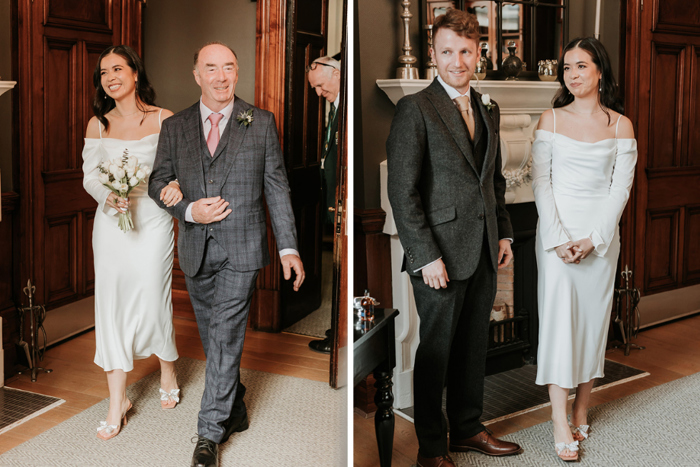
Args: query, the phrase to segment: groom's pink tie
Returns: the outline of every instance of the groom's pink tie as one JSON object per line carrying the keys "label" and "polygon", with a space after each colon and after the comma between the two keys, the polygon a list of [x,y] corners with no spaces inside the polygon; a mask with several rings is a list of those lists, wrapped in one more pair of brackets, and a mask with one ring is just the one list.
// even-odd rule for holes
{"label": "groom's pink tie", "polygon": [[213,158],[220,139],[219,128],[218,124],[223,117],[223,115],[219,113],[212,113],[209,117],[211,124],[211,129],[207,138],[207,145]]}

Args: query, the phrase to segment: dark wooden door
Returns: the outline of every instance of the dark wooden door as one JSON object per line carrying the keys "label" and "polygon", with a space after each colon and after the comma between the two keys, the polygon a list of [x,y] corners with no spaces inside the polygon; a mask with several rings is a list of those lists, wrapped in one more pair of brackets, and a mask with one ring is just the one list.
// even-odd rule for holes
{"label": "dark wooden door", "polygon": [[[347,384],[347,377],[348,341],[347,337],[348,319],[348,260],[347,211],[348,202],[347,181],[348,157],[347,105],[348,99],[348,67],[343,65],[341,80],[338,129],[339,138],[338,149],[336,204],[335,210],[336,214],[334,234],[333,284],[332,315],[333,347],[331,352],[330,371],[330,385],[335,388],[339,388]],[[343,19],[341,53],[341,64],[347,64],[347,0],[343,0]]]}
{"label": "dark wooden door", "polygon": [[325,99],[318,97],[308,84],[304,70],[315,59],[325,54],[327,31],[327,2],[323,0],[288,1],[287,52],[286,63],[288,80],[285,94],[285,127],[284,150],[292,197],[292,204],[297,225],[299,249],[306,273],[305,283],[298,292],[293,292],[290,281],[282,284],[281,319],[282,328],[289,326],[319,307],[321,303],[321,283],[323,274],[332,274],[332,271],[322,271],[322,232],[324,217],[321,200],[320,163],[322,153]]}
{"label": "dark wooden door", "polygon": [[90,104],[94,91],[92,77],[98,56],[109,45],[126,43],[140,52],[141,33],[140,29],[142,0],[78,0],[69,2],[56,0],[19,0],[17,6],[18,22],[17,33],[19,80],[19,151],[21,220],[21,284],[32,278],[38,288],[36,301],[50,309],[82,299],[93,293],[94,277],[91,237],[96,202],[82,188],[82,159],[83,139],[88,121],[93,115]]}
{"label": "dark wooden door", "polygon": [[647,295],[700,283],[700,164],[700,3],[681,0],[628,0],[627,5],[626,65],[625,88],[626,113],[635,124],[639,153],[633,196],[623,219],[623,243],[622,268],[627,264],[633,267],[636,285]]}

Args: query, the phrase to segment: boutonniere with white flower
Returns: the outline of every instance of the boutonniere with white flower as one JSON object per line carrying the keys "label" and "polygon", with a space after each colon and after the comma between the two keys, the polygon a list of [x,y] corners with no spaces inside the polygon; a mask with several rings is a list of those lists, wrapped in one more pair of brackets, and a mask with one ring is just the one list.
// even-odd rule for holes
{"label": "boutonniere with white flower", "polygon": [[237,119],[239,126],[248,126],[254,121],[253,114],[253,110],[252,108],[245,112],[242,111],[238,114]]}
{"label": "boutonniere with white flower", "polygon": [[[151,168],[144,164],[139,164],[136,157],[128,154],[128,149],[125,149],[123,155],[115,158],[111,160],[102,162],[99,166],[98,180],[106,187],[117,195],[126,199],[129,195],[131,191],[135,188],[149,176],[151,172]],[[119,215],[118,225],[123,232],[127,232],[133,229],[134,227],[130,211],[127,210]]]}
{"label": "boutonniere with white flower", "polygon": [[481,98],[482,102],[482,104],[486,107],[490,114],[492,113],[492,109],[497,105],[493,102],[492,102],[489,94],[482,94]]}

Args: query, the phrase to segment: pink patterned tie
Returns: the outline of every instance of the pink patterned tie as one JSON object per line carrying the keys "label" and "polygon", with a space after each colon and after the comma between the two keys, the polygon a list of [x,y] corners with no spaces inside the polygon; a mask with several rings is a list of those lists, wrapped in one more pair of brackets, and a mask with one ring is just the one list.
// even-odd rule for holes
{"label": "pink patterned tie", "polygon": [[219,129],[218,124],[223,117],[223,115],[219,113],[210,114],[209,119],[211,123],[211,129],[207,138],[207,145],[213,158],[220,139]]}

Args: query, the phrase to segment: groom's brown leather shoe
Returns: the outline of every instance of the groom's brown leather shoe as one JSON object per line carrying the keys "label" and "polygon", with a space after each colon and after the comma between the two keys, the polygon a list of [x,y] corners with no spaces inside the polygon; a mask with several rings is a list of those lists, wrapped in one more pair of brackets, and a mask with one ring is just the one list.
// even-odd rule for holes
{"label": "groom's brown leather shoe", "polygon": [[426,458],[420,455],[420,452],[417,457],[417,463],[418,467],[456,467],[456,465],[449,455],[445,455],[437,457],[430,458]]}
{"label": "groom's brown leather shoe", "polygon": [[459,440],[450,440],[449,450],[453,452],[458,452],[477,451],[492,456],[503,456],[519,454],[524,451],[518,444],[500,440],[494,437],[489,431],[485,430],[470,438]]}

